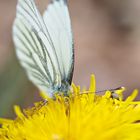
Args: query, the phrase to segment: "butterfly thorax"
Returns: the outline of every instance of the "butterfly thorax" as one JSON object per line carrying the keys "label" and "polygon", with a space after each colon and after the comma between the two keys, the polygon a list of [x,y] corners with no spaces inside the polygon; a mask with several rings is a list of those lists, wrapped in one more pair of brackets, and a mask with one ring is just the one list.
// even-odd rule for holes
{"label": "butterfly thorax", "polygon": [[61,85],[56,87],[55,87],[54,91],[55,89],[54,93],[55,91],[55,94],[61,94],[59,95],[69,96],[70,86],[69,82],[68,82],[65,80],[64,79],[61,83]]}

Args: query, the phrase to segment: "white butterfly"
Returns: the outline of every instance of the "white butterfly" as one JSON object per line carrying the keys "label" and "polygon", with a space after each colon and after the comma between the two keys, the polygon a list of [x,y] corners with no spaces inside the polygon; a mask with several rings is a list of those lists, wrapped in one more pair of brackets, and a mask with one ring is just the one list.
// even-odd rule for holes
{"label": "white butterfly", "polygon": [[35,4],[34,0],[18,0],[16,18],[14,22],[13,29],[13,39],[15,44],[17,57],[19,58],[21,64],[25,69],[29,78],[40,90],[46,92],[51,98],[55,92],[62,92],[66,94],[68,90],[69,91],[72,79],[74,66],[74,51],[73,38],[71,28],[71,24],[66,0],[53,0],[49,5],[42,17]]}

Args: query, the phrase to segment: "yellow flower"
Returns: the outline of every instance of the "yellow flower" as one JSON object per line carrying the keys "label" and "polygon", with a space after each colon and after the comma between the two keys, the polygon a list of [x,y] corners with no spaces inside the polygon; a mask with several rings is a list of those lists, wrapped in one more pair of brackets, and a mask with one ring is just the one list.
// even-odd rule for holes
{"label": "yellow flower", "polygon": [[15,111],[17,115],[17,119],[13,120],[0,119],[2,126],[0,130],[0,139],[3,140],[140,140],[140,102],[133,101],[137,94],[137,89],[125,100],[123,100],[122,95],[122,91],[119,91],[119,99],[113,98],[111,96],[111,92],[107,91],[103,96],[95,94],[95,83],[94,76],[92,76],[91,81],[90,89],[84,93],[80,93],[80,88],[73,85],[73,93],[70,93],[70,97],[67,97],[56,95],[56,99],[48,99],[47,103],[44,104],[43,102],[36,103],[34,107],[21,111],[18,106],[15,107]]}

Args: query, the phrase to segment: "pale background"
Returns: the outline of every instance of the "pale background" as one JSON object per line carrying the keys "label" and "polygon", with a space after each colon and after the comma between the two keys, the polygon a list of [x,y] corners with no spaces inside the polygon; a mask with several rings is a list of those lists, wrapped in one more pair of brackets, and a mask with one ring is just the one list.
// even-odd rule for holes
{"label": "pale background", "polygon": [[[74,76],[73,80],[75,84],[80,85],[83,87],[87,86],[88,88],[90,76],[93,72],[96,76],[97,84],[97,90],[99,90],[111,88],[115,88],[120,86],[124,86],[128,89],[126,95],[131,93],[133,89],[138,88],[140,91],[140,13],[140,1],[136,0],[78,0],[69,0],[69,7],[74,35],[75,45],[75,65]],[[25,73],[20,66],[15,56],[14,48],[12,40],[12,24],[15,16],[17,0],[0,0],[0,117],[4,116],[9,117],[13,116],[13,105],[17,104],[23,107],[32,106],[34,101],[40,101],[38,91],[27,79]],[[37,0],[36,2],[39,7],[42,12],[48,3],[48,0]]]}

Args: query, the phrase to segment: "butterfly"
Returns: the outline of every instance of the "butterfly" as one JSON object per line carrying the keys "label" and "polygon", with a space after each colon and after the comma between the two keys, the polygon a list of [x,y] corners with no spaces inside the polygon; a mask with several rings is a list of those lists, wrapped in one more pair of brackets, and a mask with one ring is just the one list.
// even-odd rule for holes
{"label": "butterfly", "polygon": [[69,13],[67,4],[67,0],[54,0],[50,3],[42,16],[37,8],[36,4],[35,4],[34,0],[18,0],[16,16],[13,26],[13,39],[15,46],[16,53],[21,65],[25,69],[27,74],[29,78],[40,90],[45,92],[49,97],[53,97],[55,93],[63,93],[67,95],[71,85],[73,75],[74,65],[74,47],[73,38]]}

